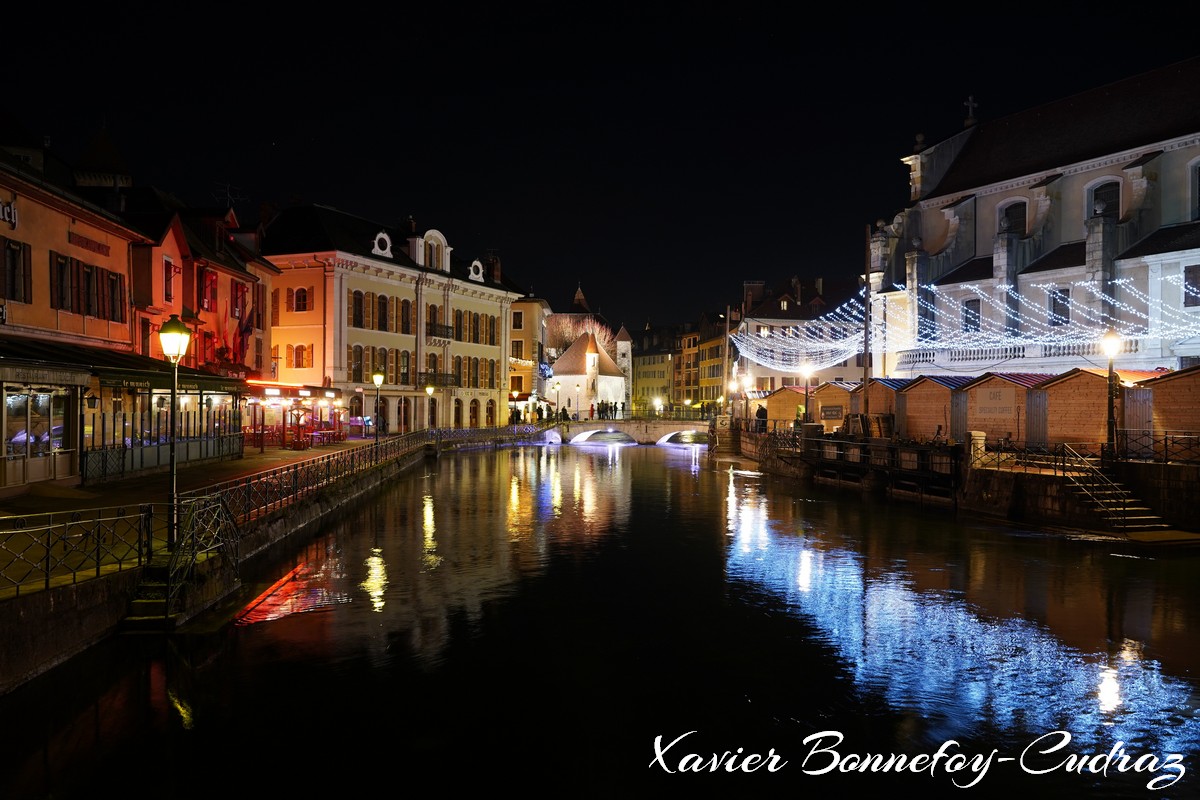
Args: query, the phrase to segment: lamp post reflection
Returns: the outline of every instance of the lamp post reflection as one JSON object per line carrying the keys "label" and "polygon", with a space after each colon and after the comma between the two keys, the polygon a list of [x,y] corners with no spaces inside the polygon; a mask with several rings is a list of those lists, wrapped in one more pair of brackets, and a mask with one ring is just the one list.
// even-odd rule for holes
{"label": "lamp post reflection", "polygon": [[1107,380],[1107,431],[1106,440],[1107,460],[1110,465],[1115,462],[1116,429],[1115,406],[1115,398],[1117,391],[1115,376],[1114,363],[1115,356],[1120,349],[1121,341],[1120,336],[1114,331],[1110,329],[1105,334],[1102,341],[1103,350],[1108,359]]}

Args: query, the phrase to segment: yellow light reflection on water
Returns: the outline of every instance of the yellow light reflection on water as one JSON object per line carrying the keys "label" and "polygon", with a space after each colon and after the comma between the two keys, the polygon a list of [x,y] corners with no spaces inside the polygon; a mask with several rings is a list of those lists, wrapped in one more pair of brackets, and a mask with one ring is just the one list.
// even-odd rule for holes
{"label": "yellow light reflection on water", "polygon": [[387,585],[387,575],[386,564],[382,556],[382,549],[372,547],[372,555],[365,559],[367,570],[366,578],[360,583],[359,588],[366,591],[371,600],[373,610],[380,613],[384,606],[384,595]]}
{"label": "yellow light reflection on water", "polygon": [[437,542],[435,537],[436,529],[434,514],[434,501],[432,495],[424,495],[423,500],[423,555],[422,559],[425,566],[430,569],[436,568],[442,561],[441,557],[437,555]]}

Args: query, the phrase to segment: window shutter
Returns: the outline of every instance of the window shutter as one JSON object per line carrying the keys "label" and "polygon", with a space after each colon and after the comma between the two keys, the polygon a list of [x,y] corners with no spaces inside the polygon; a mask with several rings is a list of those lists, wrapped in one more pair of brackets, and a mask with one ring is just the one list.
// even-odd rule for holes
{"label": "window shutter", "polygon": [[286,361],[285,363],[288,368],[295,368],[294,357],[294,346],[289,343],[286,347]]}
{"label": "window shutter", "polygon": [[59,256],[55,251],[51,250],[49,254],[50,294],[50,300],[51,308],[56,309],[63,307],[59,296],[59,278],[56,266]]}
{"label": "window shutter", "polygon": [[364,294],[364,308],[363,321],[365,329],[372,330],[375,328],[374,321],[374,316],[376,308],[376,296],[374,292],[368,292]]}
{"label": "window shutter", "polygon": [[397,321],[396,317],[397,313],[397,298],[394,296],[390,296],[388,301],[389,305],[389,311],[388,332],[394,333],[397,332]]}
{"label": "window shutter", "polygon": [[353,346],[347,344],[346,374],[346,380],[349,381],[353,380]]}
{"label": "window shutter", "polygon": [[108,270],[97,267],[95,268],[96,280],[97,302],[97,311],[96,316],[106,320],[110,318],[109,309],[110,302],[109,283],[110,274]]}
{"label": "window shutter", "polygon": [[280,315],[279,296],[280,290],[276,288],[272,292],[271,322],[272,326],[278,326],[280,323]]}
{"label": "window shutter", "polygon": [[315,344],[310,343],[307,348],[305,354],[305,362],[303,366],[310,369],[313,365],[313,355],[315,348]]}
{"label": "window shutter", "polygon": [[347,305],[345,327],[353,327],[354,323],[354,298],[353,291],[347,288]]}
{"label": "window shutter", "polygon": [[33,299],[32,294],[32,249],[30,244],[23,244],[21,251],[21,263],[22,273],[21,277],[23,286],[23,301],[27,303],[32,303]]}
{"label": "window shutter", "polygon": [[295,292],[293,288],[289,287],[286,292],[286,310],[293,313],[295,309]]}

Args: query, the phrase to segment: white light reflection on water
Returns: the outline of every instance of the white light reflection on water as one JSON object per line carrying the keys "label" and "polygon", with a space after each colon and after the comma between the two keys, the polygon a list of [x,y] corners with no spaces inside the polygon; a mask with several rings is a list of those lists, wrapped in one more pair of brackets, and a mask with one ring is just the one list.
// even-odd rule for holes
{"label": "white light reflection on water", "polygon": [[892,707],[917,713],[929,724],[926,734],[931,742],[984,734],[991,729],[1015,736],[1065,730],[1073,736],[1072,748],[1108,747],[1116,742],[1157,752],[1196,753],[1200,745],[1200,720],[1192,687],[1187,682],[1162,674],[1160,662],[1142,657],[1137,642],[1126,642],[1119,653],[1082,652],[1062,644],[1048,629],[1021,618],[984,618],[965,602],[941,592],[917,592],[902,567],[866,569],[862,554],[822,541],[820,534],[799,534],[770,519],[769,498],[731,473],[727,499],[729,577],[768,591],[811,620],[845,660],[858,686],[883,696]]}

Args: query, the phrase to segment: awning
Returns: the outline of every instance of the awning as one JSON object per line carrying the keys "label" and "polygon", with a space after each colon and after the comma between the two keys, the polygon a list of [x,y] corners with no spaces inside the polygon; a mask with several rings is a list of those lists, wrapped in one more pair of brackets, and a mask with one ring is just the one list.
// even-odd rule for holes
{"label": "awning", "polygon": [[265,396],[289,398],[299,398],[303,400],[314,399],[318,400],[323,399],[335,400],[342,398],[342,390],[338,388],[285,383],[252,379],[246,382],[247,386],[246,391],[255,396]]}
{"label": "awning", "polygon": [[[89,386],[93,377],[97,378],[100,386],[129,389],[171,389],[173,384],[173,368],[169,362],[132,352],[30,338],[0,336],[0,381]],[[247,388],[245,380],[217,375],[181,365],[178,370],[178,387],[180,391],[244,394]]]}

